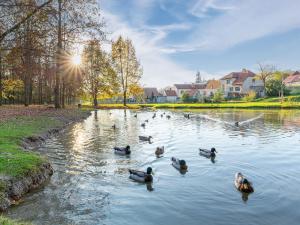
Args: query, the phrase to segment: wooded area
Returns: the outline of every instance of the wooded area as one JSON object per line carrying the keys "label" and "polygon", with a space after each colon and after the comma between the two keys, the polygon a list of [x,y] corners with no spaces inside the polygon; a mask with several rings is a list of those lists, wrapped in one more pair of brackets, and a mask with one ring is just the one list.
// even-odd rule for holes
{"label": "wooded area", "polygon": [[[69,104],[75,104],[81,96],[92,98],[95,106],[98,104],[97,99],[101,94],[109,96],[122,94],[125,105],[129,89],[136,90],[142,73],[141,67],[137,59],[132,42],[121,37],[115,42],[107,40],[104,30],[104,19],[100,13],[100,8],[97,0],[50,0],[46,1],[36,0],[0,0],[0,104],[23,104],[27,106],[31,104],[54,104],[57,109]],[[82,59],[80,63],[74,64],[71,57],[79,53]],[[103,50],[102,44],[112,44],[112,54]],[[84,49],[82,53],[74,52],[74,49]]]}

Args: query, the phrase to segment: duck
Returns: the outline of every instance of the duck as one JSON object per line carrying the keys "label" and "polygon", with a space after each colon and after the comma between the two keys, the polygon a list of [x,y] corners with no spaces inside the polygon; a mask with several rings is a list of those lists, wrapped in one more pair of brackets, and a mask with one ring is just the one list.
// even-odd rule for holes
{"label": "duck", "polygon": [[137,118],[137,114],[135,114],[134,117]]}
{"label": "duck", "polygon": [[168,120],[169,119],[172,117],[169,115],[166,116]]}
{"label": "duck", "polygon": [[239,126],[239,122],[237,122],[239,121],[235,122],[235,126],[239,127],[237,126]]}
{"label": "duck", "polygon": [[235,181],[234,179],[235,186],[240,192],[245,193],[250,193],[254,192],[254,190],[251,183],[244,177],[242,173],[239,172],[235,174]]}
{"label": "duck", "polygon": [[150,142],[152,138],[152,136],[147,136],[149,137],[145,136],[139,136],[139,140],[144,141],[149,141]]}
{"label": "duck", "polygon": [[145,123],[148,123],[149,121],[150,120],[145,120]]}
{"label": "duck", "polygon": [[115,130],[116,129],[116,125],[115,124],[111,127]]}
{"label": "duck", "polygon": [[156,156],[160,156],[160,155],[164,154],[164,146],[160,147],[157,147],[155,152]]}
{"label": "duck", "polygon": [[153,113],[155,114],[152,116],[153,120],[156,116],[156,113]]}
{"label": "duck", "polygon": [[127,146],[122,148],[120,147],[114,147],[114,150],[115,154],[124,155],[129,155],[131,154],[130,147],[131,146]]}
{"label": "duck", "polygon": [[129,169],[130,176],[128,177],[131,179],[135,181],[144,183],[148,183],[153,181],[152,170],[151,166],[150,168],[149,166],[146,171],[146,172],[135,170]]}
{"label": "duck", "polygon": [[162,117],[160,118],[162,118],[164,114],[159,115]]}
{"label": "duck", "polygon": [[174,157],[171,158],[172,164],[176,169],[181,170],[185,170],[183,171],[187,170],[188,167],[187,166],[185,160],[181,160]]}
{"label": "duck", "polygon": [[188,119],[190,119],[190,114],[184,114],[184,117]]}
{"label": "duck", "polygon": [[214,147],[210,149],[212,150],[202,149],[200,148],[199,150],[201,155],[205,156],[206,157],[213,157],[211,158],[215,157],[217,152],[215,148]]}
{"label": "duck", "polygon": [[145,129],[145,125],[146,126],[144,122],[143,124],[142,122],[141,127],[144,127]]}

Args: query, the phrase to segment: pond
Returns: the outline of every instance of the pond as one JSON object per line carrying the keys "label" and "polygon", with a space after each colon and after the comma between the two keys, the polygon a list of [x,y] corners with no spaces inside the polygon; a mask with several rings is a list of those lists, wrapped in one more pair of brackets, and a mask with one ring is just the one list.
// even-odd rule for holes
{"label": "pond", "polygon": [[[34,224],[56,224],[63,225],[67,224],[146,225],[192,225],[196,224],[217,225],[280,225],[284,224],[295,225],[300,222],[300,196],[298,192],[300,185],[300,111],[248,110],[192,110],[190,119],[184,118],[184,111],[170,111],[158,110],[156,118],[152,119],[153,111],[108,110],[104,111],[94,111],[85,121],[72,125],[58,136],[47,141],[39,150],[48,156],[55,170],[52,180],[44,187],[26,196],[25,201],[9,210],[8,217],[30,221]],[[137,183],[129,179],[128,168],[145,170],[150,165],[153,169],[154,173],[152,186]],[[234,186],[234,174],[241,171],[253,184],[255,192],[247,196],[241,194]],[[187,161],[188,173],[182,174],[173,167],[169,159],[174,156]],[[218,152],[214,161],[199,155],[199,147],[209,149],[214,146]],[[128,157],[115,155],[112,147],[131,145],[132,154]],[[162,158],[157,158],[154,153],[157,146],[165,146],[165,152]],[[153,143],[139,141],[138,135],[153,136]],[[149,121],[144,129],[141,125],[147,118]],[[112,124],[116,124],[116,130],[112,129]],[[234,125],[239,120],[239,126]],[[165,118],[170,115],[170,119]]]}

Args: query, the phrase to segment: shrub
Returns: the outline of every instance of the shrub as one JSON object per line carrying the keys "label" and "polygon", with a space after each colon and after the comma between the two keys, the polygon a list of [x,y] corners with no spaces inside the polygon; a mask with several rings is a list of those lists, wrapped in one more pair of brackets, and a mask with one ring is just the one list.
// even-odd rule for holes
{"label": "shrub", "polygon": [[255,91],[254,90],[250,90],[247,94],[243,99],[244,101],[249,102],[254,101],[256,99],[256,95],[257,95]]}
{"label": "shrub", "polygon": [[216,92],[215,93],[212,99],[214,103],[215,102],[220,102],[224,101],[224,96],[222,91],[220,90],[219,90]]}

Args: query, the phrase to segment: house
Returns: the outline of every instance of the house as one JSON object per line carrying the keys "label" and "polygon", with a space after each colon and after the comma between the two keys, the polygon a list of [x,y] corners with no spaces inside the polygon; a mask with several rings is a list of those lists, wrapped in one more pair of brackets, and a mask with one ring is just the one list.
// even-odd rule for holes
{"label": "house", "polygon": [[166,101],[166,96],[164,96],[160,93],[158,92],[157,88],[144,88],[144,98],[147,103],[161,103]]}
{"label": "house", "polygon": [[220,79],[222,91],[224,92],[225,97],[231,98],[232,97],[242,97],[244,96],[252,90],[256,92],[258,96],[262,97],[263,95],[264,97],[264,86],[262,81],[256,78],[256,74],[248,70],[244,69],[240,72],[233,72],[227,75]]}
{"label": "house", "polygon": [[221,82],[218,80],[213,79],[208,81],[207,80],[206,88],[205,86],[204,93],[204,97],[208,97],[209,98],[213,97],[216,92],[221,89]]}
{"label": "house", "polygon": [[184,93],[188,93],[190,97],[195,96],[198,91],[200,95],[204,91],[206,84],[207,83],[193,83],[191,84],[174,84],[174,89],[177,95],[177,96],[181,98]]}
{"label": "house", "polygon": [[300,87],[300,72],[298,71],[297,71],[293,73],[286,78],[283,82],[287,88],[288,87],[292,88],[295,87]]}
{"label": "house", "polygon": [[293,73],[286,78],[283,82],[287,88],[291,91],[291,94],[299,94],[300,92],[300,72],[298,71],[297,71]]}
{"label": "house", "polygon": [[171,102],[173,103],[177,101],[178,97],[175,90],[172,90],[170,87],[169,89],[165,89],[164,92],[164,96],[166,96],[166,102]]}

